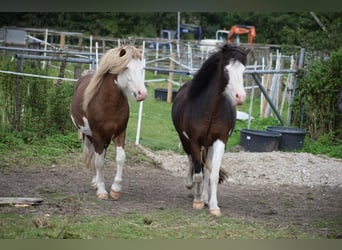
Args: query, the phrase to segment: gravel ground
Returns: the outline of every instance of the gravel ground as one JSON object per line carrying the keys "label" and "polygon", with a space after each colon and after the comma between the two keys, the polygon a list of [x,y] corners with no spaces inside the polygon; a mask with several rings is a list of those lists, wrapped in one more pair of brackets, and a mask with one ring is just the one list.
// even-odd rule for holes
{"label": "gravel ground", "polygon": [[[342,160],[323,156],[318,156],[306,153],[299,153],[275,151],[275,152],[256,153],[244,152],[225,153],[222,164],[222,167],[229,172],[230,177],[228,181],[235,184],[247,185],[288,185],[314,187],[315,186],[321,186],[342,187]],[[186,155],[177,155],[170,151],[158,151],[149,156],[161,163],[162,167],[172,172],[176,175],[185,176],[188,166]]]}

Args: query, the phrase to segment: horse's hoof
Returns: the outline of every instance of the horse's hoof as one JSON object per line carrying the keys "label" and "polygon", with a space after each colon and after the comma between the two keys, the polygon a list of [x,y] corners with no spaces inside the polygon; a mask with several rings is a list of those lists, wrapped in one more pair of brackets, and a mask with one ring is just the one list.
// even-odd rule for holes
{"label": "horse's hoof", "polygon": [[193,208],[196,209],[203,209],[204,207],[204,202],[193,202]]}
{"label": "horse's hoof", "polygon": [[211,212],[210,213],[215,216],[221,216],[221,213],[220,209],[213,209],[209,211]]}
{"label": "horse's hoof", "polygon": [[108,199],[108,194],[102,193],[103,194],[98,194],[97,197],[102,200],[104,200]]}
{"label": "horse's hoof", "polygon": [[115,200],[118,200],[120,197],[120,192],[117,192],[113,190],[111,190],[110,193],[111,197]]}

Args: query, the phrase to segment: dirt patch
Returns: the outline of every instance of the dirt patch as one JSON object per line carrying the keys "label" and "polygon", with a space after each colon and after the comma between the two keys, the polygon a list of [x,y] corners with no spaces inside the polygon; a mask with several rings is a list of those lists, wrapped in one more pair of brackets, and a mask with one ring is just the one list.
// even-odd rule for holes
{"label": "dirt patch", "polygon": [[[0,197],[40,197],[44,199],[42,204],[23,209],[12,206],[0,206],[0,212],[46,214],[58,214],[68,216],[79,215],[122,215],[129,212],[142,212],[151,213],[158,210],[171,209],[178,209],[192,214],[192,192],[185,188],[185,174],[188,165],[186,156],[166,151],[158,152],[151,152],[144,149],[138,154],[145,154],[149,160],[137,160],[136,157],[128,156],[123,176],[123,188],[121,197],[119,201],[107,200],[102,202],[95,197],[95,190],[90,189],[90,181],[91,177],[87,170],[83,168],[80,154],[67,155],[64,162],[42,167],[20,163],[15,165],[4,162],[0,166]],[[322,221],[341,221],[342,207],[342,161],[322,156],[315,156],[310,154],[278,152],[266,153],[257,153],[238,152],[234,153],[226,153],[223,160],[223,166],[229,173],[229,181],[219,185],[218,198],[219,204],[223,215],[248,221],[268,223],[277,223],[281,225],[294,224],[306,231],[311,232],[313,224]],[[114,157],[109,151],[106,163],[106,184],[108,189],[113,181],[115,165]],[[322,225],[322,229],[315,227],[315,233],[327,235],[330,228]],[[342,224],[339,230],[339,237],[342,233]]]}

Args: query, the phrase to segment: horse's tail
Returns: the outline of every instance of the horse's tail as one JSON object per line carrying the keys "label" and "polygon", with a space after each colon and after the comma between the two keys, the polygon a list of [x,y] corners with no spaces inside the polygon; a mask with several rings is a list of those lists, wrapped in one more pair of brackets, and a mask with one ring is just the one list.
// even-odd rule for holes
{"label": "horse's tail", "polygon": [[[228,180],[229,175],[227,171],[221,167],[220,166],[219,173],[219,181],[218,183],[220,184],[227,180]],[[203,166],[211,171],[211,170],[208,165],[206,160],[207,158],[207,149],[203,147],[202,150],[202,164]]]}
{"label": "horse's tail", "polygon": [[221,167],[220,166],[219,175],[219,184],[223,183],[224,181],[228,180],[229,175],[227,171]]}

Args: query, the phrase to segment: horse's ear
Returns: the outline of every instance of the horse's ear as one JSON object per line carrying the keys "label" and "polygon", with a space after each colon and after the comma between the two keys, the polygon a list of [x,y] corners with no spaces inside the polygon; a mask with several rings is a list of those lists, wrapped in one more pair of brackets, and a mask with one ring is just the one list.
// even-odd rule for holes
{"label": "horse's ear", "polygon": [[125,49],[121,49],[120,52],[119,56],[121,57],[125,55],[126,54],[126,50]]}
{"label": "horse's ear", "polygon": [[251,50],[250,48],[245,48],[245,54],[248,55]]}
{"label": "horse's ear", "polygon": [[225,46],[221,47],[224,49],[229,49],[230,48],[230,44],[227,43],[223,45]]}

